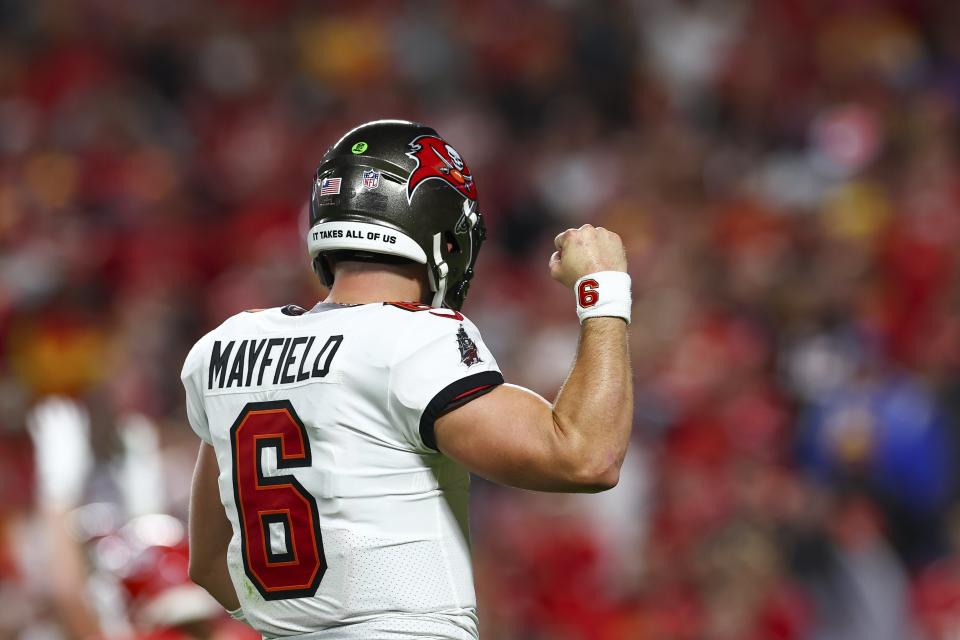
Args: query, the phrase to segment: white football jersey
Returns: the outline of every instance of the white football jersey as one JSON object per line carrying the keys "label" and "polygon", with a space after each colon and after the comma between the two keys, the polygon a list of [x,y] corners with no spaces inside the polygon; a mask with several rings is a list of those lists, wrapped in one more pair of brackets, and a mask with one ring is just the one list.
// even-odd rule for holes
{"label": "white football jersey", "polygon": [[436,450],[432,424],[439,415],[488,391],[504,380],[475,326],[458,312],[413,304],[319,305],[308,312],[293,306],[237,314],[198,341],[188,355],[182,372],[189,420],[199,437],[214,447],[219,465],[219,492],[234,533],[228,549],[228,566],[247,621],[266,637],[298,637],[315,639],[478,638],[467,519],[469,476],[465,469]]}

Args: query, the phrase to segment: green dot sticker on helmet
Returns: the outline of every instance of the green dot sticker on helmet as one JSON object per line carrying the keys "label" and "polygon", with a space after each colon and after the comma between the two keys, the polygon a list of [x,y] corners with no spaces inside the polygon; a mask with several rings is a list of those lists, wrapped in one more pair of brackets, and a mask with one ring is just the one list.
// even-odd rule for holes
{"label": "green dot sticker on helmet", "polygon": [[353,145],[351,150],[353,154],[358,155],[364,153],[368,149],[368,145],[365,141],[360,141]]}

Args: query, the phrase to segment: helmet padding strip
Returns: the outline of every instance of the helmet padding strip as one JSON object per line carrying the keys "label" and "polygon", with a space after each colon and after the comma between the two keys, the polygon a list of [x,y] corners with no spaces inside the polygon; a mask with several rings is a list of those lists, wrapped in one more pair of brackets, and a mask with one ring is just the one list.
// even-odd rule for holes
{"label": "helmet padding strip", "polygon": [[403,257],[422,264],[427,264],[427,257],[424,251],[413,239],[394,228],[368,222],[354,221],[332,221],[315,224],[308,232],[308,247],[311,258],[316,258],[317,254],[340,250],[359,250]]}

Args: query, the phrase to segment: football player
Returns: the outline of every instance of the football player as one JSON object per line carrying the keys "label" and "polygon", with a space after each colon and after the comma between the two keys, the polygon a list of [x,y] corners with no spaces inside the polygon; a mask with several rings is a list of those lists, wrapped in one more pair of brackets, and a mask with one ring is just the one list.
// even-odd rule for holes
{"label": "football player", "polygon": [[505,485],[540,491],[595,492],[614,487],[628,442],[633,408],[627,340],[630,311],[630,283],[623,246],[617,234],[587,225],[560,233],[548,267],[553,278],[574,291],[581,329],[576,361],[555,403],[506,383],[476,328],[461,312],[485,232],[473,176],[463,157],[431,128],[411,122],[384,119],[352,129],[324,154],[314,179],[307,242],[315,271],[331,294],[310,310],[294,306],[239,313],[199,340],[188,355],[182,372],[190,424],[201,439],[190,508],[190,574],[229,610],[264,635],[317,639],[478,638],[468,534],[468,470]]}

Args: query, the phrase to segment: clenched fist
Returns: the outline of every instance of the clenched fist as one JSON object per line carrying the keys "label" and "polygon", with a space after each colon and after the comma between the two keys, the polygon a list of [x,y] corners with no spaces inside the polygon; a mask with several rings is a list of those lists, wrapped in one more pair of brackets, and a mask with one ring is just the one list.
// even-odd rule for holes
{"label": "clenched fist", "polygon": [[555,243],[557,250],[552,254],[549,264],[551,276],[565,286],[572,289],[578,279],[586,275],[601,271],[616,271],[627,272],[627,261],[622,241],[619,235],[602,227],[596,227],[586,224],[577,229],[569,229],[556,236]]}

